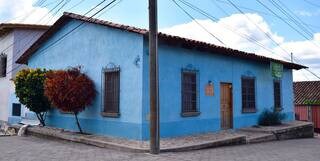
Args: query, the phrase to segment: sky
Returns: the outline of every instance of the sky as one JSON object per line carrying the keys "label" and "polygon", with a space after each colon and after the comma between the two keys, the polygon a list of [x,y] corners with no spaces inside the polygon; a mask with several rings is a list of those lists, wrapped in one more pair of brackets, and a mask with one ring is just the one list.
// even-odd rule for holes
{"label": "sky", "polygon": [[[189,16],[175,4],[173,0],[158,0],[158,23],[159,31],[171,34],[208,42],[223,46],[241,50],[279,59],[290,61],[290,53],[293,53],[294,62],[308,66],[310,71],[320,76],[320,1],[316,0],[174,0],[191,16]],[[36,23],[43,24],[52,24],[61,16],[64,11],[81,14],[85,13],[98,4],[101,0],[0,0],[0,22]],[[98,14],[96,18],[139,27],[144,28],[148,28],[148,0],[117,0],[114,6],[112,5]],[[299,71],[294,71],[294,81],[320,80],[304,69]],[[90,16],[112,0],[106,0],[103,4],[88,14]],[[190,4],[199,9],[198,11],[192,9],[185,4]],[[202,11],[205,15],[198,13]]]}

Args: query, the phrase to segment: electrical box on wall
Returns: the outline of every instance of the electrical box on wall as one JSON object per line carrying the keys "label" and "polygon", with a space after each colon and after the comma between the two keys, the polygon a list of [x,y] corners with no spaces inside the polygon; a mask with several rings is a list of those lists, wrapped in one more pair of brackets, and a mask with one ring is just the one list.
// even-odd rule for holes
{"label": "electrical box on wall", "polygon": [[209,82],[205,87],[205,95],[208,96],[214,96],[214,86],[212,82]]}

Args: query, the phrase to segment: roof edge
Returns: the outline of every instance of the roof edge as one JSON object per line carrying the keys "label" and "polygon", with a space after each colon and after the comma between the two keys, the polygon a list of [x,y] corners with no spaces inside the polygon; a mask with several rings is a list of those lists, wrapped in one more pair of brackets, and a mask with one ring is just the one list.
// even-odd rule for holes
{"label": "roof edge", "polygon": [[[235,57],[248,59],[265,62],[271,61],[283,64],[286,68],[300,70],[298,69],[308,68],[307,66],[276,59],[242,51],[225,47],[220,46],[213,44],[201,41],[194,40],[182,37],[167,34],[159,32],[158,34],[160,40],[169,41],[169,40],[176,44],[177,43],[188,45],[192,47],[192,48],[196,48],[200,50],[203,50],[214,53],[229,56],[233,56]],[[60,29],[67,20],[74,19],[82,21],[96,24],[110,27],[128,31],[132,32],[146,36],[148,35],[148,30],[130,26],[111,22],[76,14],[67,12],[66,11],[45,33],[28,49],[19,58],[16,63],[22,64],[26,64],[28,60],[36,50],[38,50],[41,45],[58,30]]]}

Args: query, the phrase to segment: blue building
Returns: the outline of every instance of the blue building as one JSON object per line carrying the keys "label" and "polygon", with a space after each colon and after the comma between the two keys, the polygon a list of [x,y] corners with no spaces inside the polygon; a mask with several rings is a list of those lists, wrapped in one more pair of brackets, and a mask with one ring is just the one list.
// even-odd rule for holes
{"label": "blue building", "polygon": [[[211,132],[227,129],[238,128],[256,125],[259,114],[266,108],[277,107],[287,114],[287,120],[294,120],[292,70],[305,68],[304,66],[260,56],[207,43],[159,33],[159,55],[160,133],[161,137],[171,137]],[[18,63],[27,64],[32,68],[65,69],[69,67],[81,65],[88,76],[94,81],[97,91],[97,96],[93,105],[80,114],[80,121],[85,132],[139,140],[149,140],[149,101],[148,62],[149,58],[148,49],[148,31],[134,27],[126,26],[70,13],[65,14],[18,59]],[[48,125],[77,131],[73,115],[61,112],[57,110],[51,110],[47,120]],[[276,68],[278,70],[272,70],[271,65]]]}

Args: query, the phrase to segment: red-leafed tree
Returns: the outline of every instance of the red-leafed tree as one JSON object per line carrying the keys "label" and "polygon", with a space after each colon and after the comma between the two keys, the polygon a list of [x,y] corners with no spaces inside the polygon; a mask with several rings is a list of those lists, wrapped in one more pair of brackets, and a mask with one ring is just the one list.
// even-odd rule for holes
{"label": "red-leafed tree", "polygon": [[64,112],[70,112],[74,113],[77,125],[79,129],[80,133],[83,133],[79,122],[78,117],[79,112],[83,111],[87,106],[91,105],[96,95],[95,87],[93,82],[88,76],[81,72],[81,67],[75,67],[67,70],[60,70],[54,71],[47,73],[47,77],[44,86],[45,90],[45,94],[51,102],[53,106]]}

